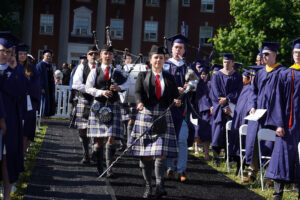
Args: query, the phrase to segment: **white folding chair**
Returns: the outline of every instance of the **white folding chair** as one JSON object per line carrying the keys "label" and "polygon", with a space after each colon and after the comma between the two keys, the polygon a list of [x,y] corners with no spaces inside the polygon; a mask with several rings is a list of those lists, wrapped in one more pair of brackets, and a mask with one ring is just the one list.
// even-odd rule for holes
{"label": "white folding chair", "polygon": [[243,149],[242,142],[242,136],[246,136],[247,135],[247,131],[248,125],[246,124],[244,124],[240,126],[239,131],[239,143],[240,159],[240,169],[241,179],[243,182],[243,163],[245,159],[245,155],[244,155],[246,151],[246,149]]}
{"label": "white folding chair", "polygon": [[[263,141],[271,141],[275,142],[276,134],[276,132],[272,130],[268,129],[260,129],[258,132],[258,149],[259,155],[260,173],[261,184],[262,192],[264,189],[263,180],[264,176],[263,173],[263,169],[267,166],[270,161],[271,157],[270,156],[266,156],[262,155],[261,151],[261,147],[260,142]],[[262,164],[262,159],[267,160],[265,164]]]}
{"label": "white folding chair", "polygon": [[232,124],[232,120],[231,120],[227,122],[226,125],[226,164],[227,170],[229,173],[229,147],[228,136],[229,132],[231,129]]}

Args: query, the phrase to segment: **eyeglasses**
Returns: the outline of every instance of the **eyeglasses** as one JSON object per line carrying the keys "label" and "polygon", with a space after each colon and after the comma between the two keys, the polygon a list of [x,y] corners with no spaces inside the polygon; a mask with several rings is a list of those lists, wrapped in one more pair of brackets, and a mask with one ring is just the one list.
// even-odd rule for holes
{"label": "eyeglasses", "polygon": [[91,52],[87,54],[91,56],[93,55],[97,55],[95,56],[100,55],[96,52]]}
{"label": "eyeglasses", "polygon": [[263,54],[264,57],[265,55],[265,57],[270,55],[270,53],[266,52],[261,54]]}
{"label": "eyeglasses", "polygon": [[0,52],[7,54],[11,54],[13,52],[10,50],[0,49]]}

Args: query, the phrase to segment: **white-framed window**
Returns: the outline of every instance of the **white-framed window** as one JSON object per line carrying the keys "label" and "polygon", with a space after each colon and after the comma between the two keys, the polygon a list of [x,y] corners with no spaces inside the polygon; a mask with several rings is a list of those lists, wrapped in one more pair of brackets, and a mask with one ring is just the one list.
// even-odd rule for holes
{"label": "white-framed window", "polygon": [[188,32],[189,28],[188,25],[185,25],[186,29],[186,31],[184,31],[184,27],[185,26],[181,25],[181,31],[182,35],[186,35],[184,36],[188,37]]}
{"label": "white-framed window", "polygon": [[76,9],[74,9],[74,18],[73,29],[71,33],[72,36],[87,37],[88,37],[92,36],[91,29],[91,17],[92,11],[85,7],[80,7]]}
{"label": "white-framed window", "polygon": [[215,0],[201,0],[201,12],[214,12],[214,10]]}
{"label": "white-framed window", "polygon": [[182,0],[182,6],[185,7],[190,7],[190,0]]}
{"label": "white-framed window", "polygon": [[207,46],[211,46],[212,44],[213,43],[209,43],[208,40],[209,39],[213,37],[213,27],[207,26],[200,26],[199,39],[201,44]]}
{"label": "white-framed window", "polygon": [[146,6],[155,7],[159,7],[160,5],[160,0],[146,0]]}
{"label": "white-framed window", "polygon": [[116,4],[125,4],[125,0],[111,0],[111,3]]}
{"label": "white-framed window", "polygon": [[38,62],[42,61],[43,59],[43,52],[44,50],[39,49],[38,52],[38,57],[37,58]]}
{"label": "white-framed window", "polygon": [[54,27],[54,15],[50,14],[41,14],[40,17],[40,34],[48,34],[53,35]]}
{"label": "white-framed window", "polygon": [[124,28],[124,20],[122,19],[111,19],[110,22],[111,39],[114,39],[123,40]]}
{"label": "white-framed window", "polygon": [[144,41],[149,41],[156,42],[157,40],[158,26],[158,22],[156,21],[145,21],[144,28]]}

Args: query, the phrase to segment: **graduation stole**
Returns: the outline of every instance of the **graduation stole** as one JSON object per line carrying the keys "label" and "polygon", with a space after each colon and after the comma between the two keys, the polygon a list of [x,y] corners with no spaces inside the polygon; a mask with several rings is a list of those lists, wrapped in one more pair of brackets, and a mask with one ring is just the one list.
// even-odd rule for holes
{"label": "graduation stole", "polygon": [[293,101],[294,87],[294,79],[295,75],[294,74],[294,70],[292,70],[292,81],[291,96],[291,107],[290,111],[289,124],[289,129],[291,129],[292,125],[292,121],[293,107]]}
{"label": "graduation stole", "polygon": [[266,65],[266,71],[269,72],[270,72],[278,66],[281,64],[278,63],[276,64],[275,64],[271,66]]}
{"label": "graduation stole", "polygon": [[295,64],[290,67],[290,68],[298,70],[300,70],[300,64]]}

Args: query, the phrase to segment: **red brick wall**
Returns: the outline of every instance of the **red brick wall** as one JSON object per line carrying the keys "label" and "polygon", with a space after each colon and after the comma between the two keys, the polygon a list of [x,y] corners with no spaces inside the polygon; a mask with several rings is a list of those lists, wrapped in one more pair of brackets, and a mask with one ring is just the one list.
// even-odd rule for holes
{"label": "red brick wall", "polygon": [[[38,50],[40,49],[44,49],[45,44],[49,50],[50,48],[53,52],[53,62],[57,64],[58,58],[58,51],[59,33],[60,17],[61,1],[59,0],[40,0],[38,1],[34,1],[33,18],[33,22],[32,43],[32,48],[31,46],[32,51],[32,55],[37,59],[38,59]],[[44,35],[40,34],[40,14],[54,14],[54,24],[53,35]]]}

